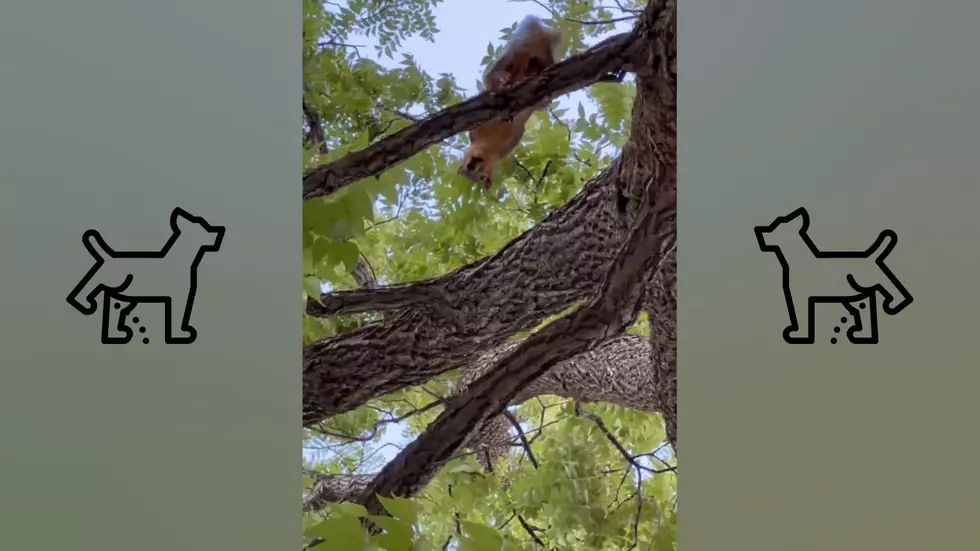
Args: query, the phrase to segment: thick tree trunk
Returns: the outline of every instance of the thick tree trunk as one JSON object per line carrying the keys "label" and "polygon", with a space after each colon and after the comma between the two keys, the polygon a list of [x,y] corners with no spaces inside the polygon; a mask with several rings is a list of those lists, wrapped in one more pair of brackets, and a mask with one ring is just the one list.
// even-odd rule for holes
{"label": "thick tree trunk", "polygon": [[635,317],[643,294],[651,325],[651,359],[669,364],[652,371],[658,383],[669,387],[655,391],[673,443],[676,439],[675,311],[660,309],[675,300],[676,174],[676,5],[674,0],[650,0],[627,49],[638,80],[631,135],[620,159],[568,204],[494,256],[424,285],[431,299],[380,323],[311,345],[304,352],[304,423],[311,423],[329,415],[356,407],[375,396],[422,382],[502,343],[508,335],[531,327],[579,299],[593,297],[586,306],[535,333],[502,358],[447,405],[446,410],[366,486],[358,499],[372,512],[384,513],[376,495],[412,496],[472,437],[476,430],[554,366],[621,333]]}
{"label": "thick tree trunk", "polygon": [[[657,388],[656,369],[651,369],[650,362],[652,350],[649,340],[640,336],[624,335],[599,344],[596,348],[559,363],[518,393],[509,405],[516,405],[538,396],[550,395],[586,402],[600,402],[614,404],[639,411],[658,412],[662,395],[670,390]],[[509,432],[514,424],[501,414],[484,422],[464,446],[475,452],[485,468],[489,469],[491,462],[505,453],[515,441]],[[517,349],[522,342],[511,342],[484,356],[464,369],[459,379],[460,393],[465,392],[470,384],[484,375],[503,358]]]}
{"label": "thick tree trunk", "polygon": [[661,243],[666,235],[667,222],[676,216],[676,196],[673,190],[660,188],[663,181],[651,181],[647,187],[646,204],[629,239],[619,252],[595,297],[577,311],[552,323],[528,338],[514,351],[503,358],[484,375],[472,383],[466,392],[455,398],[425,432],[388,463],[358,499],[372,514],[384,513],[378,496],[411,496],[427,483],[439,468],[464,445],[481,423],[498,414],[517,394],[559,362],[569,359],[626,330],[640,310],[644,276],[659,265]]}
{"label": "thick tree trunk", "polygon": [[[660,410],[655,385],[654,370],[650,368],[651,345],[648,339],[638,336],[624,335],[606,341],[594,348],[558,364],[536,380],[531,383],[516,396],[511,404],[519,404],[538,396],[551,395],[587,402],[603,402],[641,411],[655,412]],[[484,375],[505,355],[517,349],[521,342],[514,342],[505,345],[475,362],[460,375],[459,383],[462,388]]]}
{"label": "thick tree trunk", "polygon": [[[637,95],[634,103],[632,132],[621,159],[621,169],[636,178],[639,173],[655,179],[665,178],[665,184],[675,190],[677,183],[676,144],[676,55],[676,0],[668,0],[664,9],[647,25],[641,25],[642,46],[633,65],[636,69]],[[664,256],[660,266],[648,279],[645,309],[650,320],[651,358],[655,388],[658,393],[658,408],[665,420],[668,440],[676,453],[676,314],[677,308],[676,285],[676,221],[672,219],[669,238],[662,244]],[[645,15],[651,15],[651,8],[655,1],[651,1]]]}
{"label": "thick tree trunk", "polygon": [[[380,395],[423,383],[440,374],[474,360],[480,354],[496,348],[517,332],[533,329],[544,319],[593,294],[627,232],[628,224],[616,210],[616,188],[611,169],[600,174],[573,199],[496,254],[432,281],[396,290],[398,304],[417,304],[389,315],[385,321],[308,345],[304,350],[304,425],[311,425],[331,415],[349,411]],[[356,303],[365,304],[366,291],[336,294],[331,300],[337,305],[345,295],[356,297]],[[383,302],[393,295],[380,288],[375,296]]]}
{"label": "thick tree trunk", "polygon": [[317,511],[325,507],[329,503],[336,503],[354,500],[370,483],[374,479],[375,474],[345,474],[325,475],[307,470],[307,474],[313,477],[315,481],[310,491],[303,499],[303,512]]}
{"label": "thick tree trunk", "polygon": [[[556,365],[544,375],[538,378],[512,400],[511,404],[516,405],[539,396],[551,395],[587,402],[611,403],[636,410],[656,412],[661,393],[656,387],[655,372],[649,365],[652,348],[648,339],[640,336],[625,335],[605,342],[595,348]],[[304,511],[320,510],[326,503],[356,500],[376,474],[343,474],[326,476],[313,474],[317,480],[304,500]],[[481,462],[487,463],[486,453],[493,459],[506,452],[516,443],[509,432],[513,424],[503,416],[499,415],[483,423],[475,434],[464,446],[476,452]],[[458,381],[463,389],[489,371],[503,356],[516,350],[520,341],[506,345],[485,356],[467,368]]]}
{"label": "thick tree trunk", "polygon": [[[632,65],[637,74],[637,94],[630,137],[619,160],[586,185],[576,197],[494,255],[431,281],[368,294],[358,291],[325,297],[334,312],[345,310],[344,297],[350,297],[351,310],[404,308],[383,322],[308,345],[304,351],[304,425],[311,425],[333,414],[349,411],[382,394],[424,383],[438,374],[459,367],[505,342],[512,334],[532,328],[546,318],[593,294],[616,251],[625,238],[646,183],[676,171],[676,60],[674,15],[667,15],[665,20],[640,23],[627,50],[633,56]],[[675,327],[675,311],[649,310],[651,327]],[[654,297],[670,296],[673,282],[653,278]],[[663,13],[674,13],[673,2]],[[674,175],[668,185],[677,187]]]}

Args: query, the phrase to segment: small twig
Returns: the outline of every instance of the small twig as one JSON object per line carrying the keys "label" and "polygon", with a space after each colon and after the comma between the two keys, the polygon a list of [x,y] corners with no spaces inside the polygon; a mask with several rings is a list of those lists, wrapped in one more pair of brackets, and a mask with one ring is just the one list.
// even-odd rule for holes
{"label": "small twig", "polygon": [[522,170],[527,176],[530,181],[534,179],[529,169],[526,168],[518,159],[515,154],[512,159],[512,160],[516,166]]}
{"label": "small twig", "polygon": [[520,514],[516,514],[516,510],[515,512],[516,516],[519,522],[525,530],[531,537],[537,545],[541,547],[545,547],[545,545],[535,533],[531,526],[527,522]]}
{"label": "small twig", "polygon": [[576,23],[589,26],[606,25],[610,25],[626,21],[634,20],[638,18],[637,14],[608,20],[596,20],[590,21],[567,18],[565,20]]}
{"label": "small twig", "polygon": [[637,504],[637,509],[632,528],[634,541],[628,551],[631,551],[637,547],[639,542],[638,535],[638,527],[643,506],[643,496],[641,488],[642,482],[642,476],[638,469],[637,472],[637,490],[636,494]]}
{"label": "small twig", "polygon": [[584,418],[591,420],[599,429],[607,439],[630,464],[638,470],[641,470],[656,474],[656,470],[639,463],[608,429],[602,419],[597,416],[585,411],[581,406],[580,402],[576,401],[574,407],[576,414]]}
{"label": "small twig", "polygon": [[319,42],[316,44],[320,47],[333,47],[349,49],[354,49],[359,57],[361,55],[359,47],[360,48],[365,46],[359,45],[350,44],[339,42],[332,40],[325,41]]}
{"label": "small twig", "polygon": [[547,174],[552,164],[552,160],[550,158],[546,163],[544,167],[540,176],[535,184],[534,189],[536,190],[539,188]]}
{"label": "small twig", "polygon": [[516,431],[519,439],[530,462],[535,469],[538,469],[539,465],[531,449],[531,447],[518,419],[511,412],[504,408],[502,415],[512,424]]}
{"label": "small twig", "polygon": [[[573,132],[570,126],[559,116],[557,114],[552,107],[549,107],[549,112],[559,124],[565,128],[567,133],[567,139],[571,148],[573,140]],[[572,149],[572,155],[576,160],[585,165],[591,167],[592,163],[589,161],[582,159],[574,149]]]}
{"label": "small twig", "polygon": [[615,3],[620,10],[627,13],[639,14],[643,11],[639,9],[631,9],[627,8],[618,0],[614,0]]}
{"label": "small twig", "polygon": [[507,526],[513,519],[517,517],[517,515],[515,511],[514,513],[512,513],[510,517],[500,525],[498,529],[501,530]]}

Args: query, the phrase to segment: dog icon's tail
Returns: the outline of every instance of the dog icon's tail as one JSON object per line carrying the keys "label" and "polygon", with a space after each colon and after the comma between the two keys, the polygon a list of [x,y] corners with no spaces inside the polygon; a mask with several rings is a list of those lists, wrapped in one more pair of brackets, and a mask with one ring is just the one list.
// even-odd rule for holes
{"label": "dog icon's tail", "polygon": [[883,310],[890,315],[895,315],[913,302],[913,298],[898,279],[882,261],[894,248],[897,243],[897,236],[894,231],[887,229],[881,232],[878,238],[868,251],[868,257],[874,260],[887,280],[879,282],[880,289],[884,295]]}
{"label": "dog icon's tail", "polygon": [[886,229],[881,232],[876,240],[867,251],[868,257],[877,261],[888,255],[897,243],[897,236],[894,231]]}
{"label": "dog icon's tail", "polygon": [[96,261],[95,265],[88,272],[79,282],[66,299],[69,304],[84,315],[92,315],[97,309],[97,304],[95,300],[99,283],[94,277],[104,262],[106,258],[113,256],[114,252],[105,242],[97,230],[87,230],[82,237],[84,247]]}
{"label": "dog icon's tail", "polygon": [[110,248],[104,240],[99,232],[95,230],[88,230],[83,235],[83,244],[90,254],[97,260],[103,260],[114,255],[114,250]]}

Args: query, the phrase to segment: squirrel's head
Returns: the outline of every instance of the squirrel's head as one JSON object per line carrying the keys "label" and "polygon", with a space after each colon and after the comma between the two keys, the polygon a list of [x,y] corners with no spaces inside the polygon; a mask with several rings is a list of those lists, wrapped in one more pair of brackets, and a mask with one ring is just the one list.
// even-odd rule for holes
{"label": "squirrel's head", "polygon": [[472,182],[480,184],[486,189],[490,188],[492,184],[492,166],[482,154],[471,146],[465,153],[463,160],[458,170],[458,174],[462,175]]}

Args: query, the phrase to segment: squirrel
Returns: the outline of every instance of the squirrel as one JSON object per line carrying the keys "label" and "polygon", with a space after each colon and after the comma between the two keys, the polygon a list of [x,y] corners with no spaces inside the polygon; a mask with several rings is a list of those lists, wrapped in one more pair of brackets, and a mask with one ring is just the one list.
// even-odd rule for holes
{"label": "squirrel", "polygon": [[[555,63],[555,51],[562,37],[558,31],[547,28],[538,17],[529,14],[518,25],[503,54],[484,76],[483,82],[487,92],[498,92],[513,84],[538,75]],[[497,165],[516,148],[524,134],[525,126],[534,111],[547,109],[550,99],[518,113],[509,119],[489,122],[473,128],[469,133],[470,146],[457,173],[476,183],[480,183],[488,191],[492,185],[492,172]]]}

